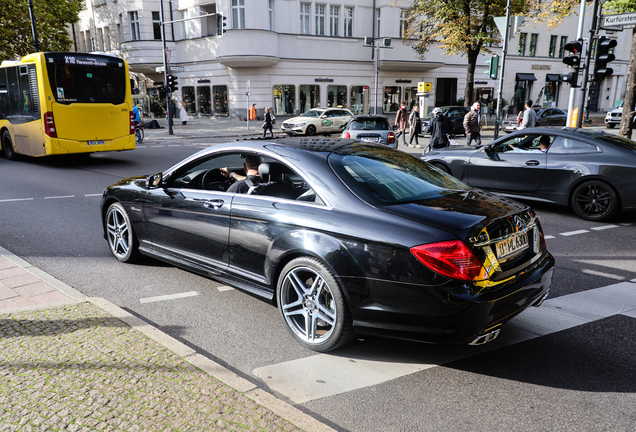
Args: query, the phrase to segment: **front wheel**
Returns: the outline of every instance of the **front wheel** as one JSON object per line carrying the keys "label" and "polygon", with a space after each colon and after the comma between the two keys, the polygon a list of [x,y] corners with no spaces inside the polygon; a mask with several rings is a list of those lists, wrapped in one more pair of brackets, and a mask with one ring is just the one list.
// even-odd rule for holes
{"label": "front wheel", "polygon": [[607,123],[606,126],[611,129],[613,129],[616,125],[617,124],[611,123]]}
{"label": "front wheel", "polygon": [[105,217],[105,222],[107,238],[111,252],[119,261],[127,263],[133,262],[139,257],[138,245],[138,241],[135,234],[129,216],[121,203],[114,203],[109,207]]}
{"label": "front wheel", "polygon": [[606,183],[599,181],[587,181],[578,186],[574,191],[571,201],[573,209],[578,216],[584,219],[592,221],[601,221],[611,218],[618,210],[619,205],[617,193]]}
{"label": "front wheel", "polygon": [[315,258],[305,257],[299,257],[289,262],[283,270],[278,281],[277,292],[277,299],[280,311],[289,331],[298,342],[309,349],[320,352],[327,352],[337,348],[351,341],[355,334],[352,323],[352,319],[341,289],[333,274],[325,265]]}
{"label": "front wheel", "polygon": [[135,133],[136,143],[142,143],[144,138],[144,130],[140,128],[135,128]]}
{"label": "front wheel", "polygon": [[309,125],[306,130],[306,135],[311,136],[315,135],[316,133],[316,127],[313,125]]}

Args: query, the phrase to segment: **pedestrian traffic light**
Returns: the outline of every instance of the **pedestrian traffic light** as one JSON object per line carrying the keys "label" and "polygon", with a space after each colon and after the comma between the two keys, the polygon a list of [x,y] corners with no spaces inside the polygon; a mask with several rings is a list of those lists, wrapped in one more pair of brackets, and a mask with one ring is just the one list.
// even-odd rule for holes
{"label": "pedestrian traffic light", "polygon": [[217,26],[218,26],[217,30],[217,34],[218,36],[222,36],[226,31],[226,21],[227,17],[224,16],[223,13],[219,13],[218,15],[217,13]]}
{"label": "pedestrian traffic light", "polygon": [[564,49],[572,54],[563,58],[562,62],[575,69],[580,69],[580,64],[582,49],[582,45],[580,41],[572,41],[565,45]]}
{"label": "pedestrian traffic light", "polygon": [[178,84],[177,79],[177,77],[172,75],[168,75],[167,78],[167,87],[169,92],[173,92],[177,90],[178,89],[177,84]]}
{"label": "pedestrian traffic light", "polygon": [[578,80],[578,72],[576,71],[571,73],[562,75],[560,77],[561,81],[569,83],[573,88],[575,88],[579,87],[577,82]]}
{"label": "pedestrian traffic light", "polygon": [[613,69],[607,66],[608,63],[615,60],[615,55],[608,52],[617,45],[616,40],[608,38],[604,36],[600,36],[597,40],[596,47],[596,54],[594,70],[594,75],[593,73],[594,80],[601,80],[613,74]]}

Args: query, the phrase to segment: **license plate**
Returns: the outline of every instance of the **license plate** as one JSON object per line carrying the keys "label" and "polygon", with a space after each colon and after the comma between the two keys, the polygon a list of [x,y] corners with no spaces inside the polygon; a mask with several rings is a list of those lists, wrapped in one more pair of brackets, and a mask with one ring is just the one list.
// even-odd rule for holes
{"label": "license plate", "polygon": [[528,238],[527,233],[522,233],[518,234],[515,234],[511,237],[505,240],[500,241],[496,243],[496,252],[498,260],[504,259],[528,248]]}
{"label": "license plate", "polygon": [[360,139],[363,141],[372,142],[379,142],[380,138],[376,137],[364,137]]}
{"label": "license plate", "polygon": [[87,144],[90,145],[103,145],[105,144],[105,140],[94,140],[92,141],[87,141]]}

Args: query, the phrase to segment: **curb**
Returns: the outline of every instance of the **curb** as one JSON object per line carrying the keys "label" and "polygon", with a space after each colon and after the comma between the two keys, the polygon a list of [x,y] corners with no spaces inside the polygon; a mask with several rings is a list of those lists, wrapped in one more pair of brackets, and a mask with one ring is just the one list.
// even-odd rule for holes
{"label": "curb", "polygon": [[198,353],[193,349],[130,313],[102,298],[88,297],[80,292],[8,251],[0,246],[0,255],[73,299],[71,302],[61,302],[2,311],[2,313],[17,313],[30,310],[53,308],[87,301],[105,311],[181,357],[188,362],[218,380],[242,393],[253,401],[292,423],[303,430],[315,432],[336,432],[332,428],[264,390],[256,385],[210,359]]}

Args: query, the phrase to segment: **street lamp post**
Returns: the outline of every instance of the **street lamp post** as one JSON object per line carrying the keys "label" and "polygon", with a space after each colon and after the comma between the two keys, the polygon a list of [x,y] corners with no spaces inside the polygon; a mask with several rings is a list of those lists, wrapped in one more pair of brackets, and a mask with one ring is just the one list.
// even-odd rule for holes
{"label": "street lamp post", "polygon": [[[377,115],[378,99],[379,72],[379,53],[381,48],[386,49],[393,49],[391,46],[391,39],[389,38],[378,39],[371,37],[365,37],[363,47],[372,47],[375,52],[374,61],[375,77],[374,100],[374,108],[373,113]],[[379,42],[382,41],[382,44]]]}
{"label": "street lamp post", "polygon": [[40,51],[39,47],[39,43],[36,30],[34,13],[32,0],[28,0],[28,5],[31,23],[32,32],[33,38],[33,45],[36,53]]}

